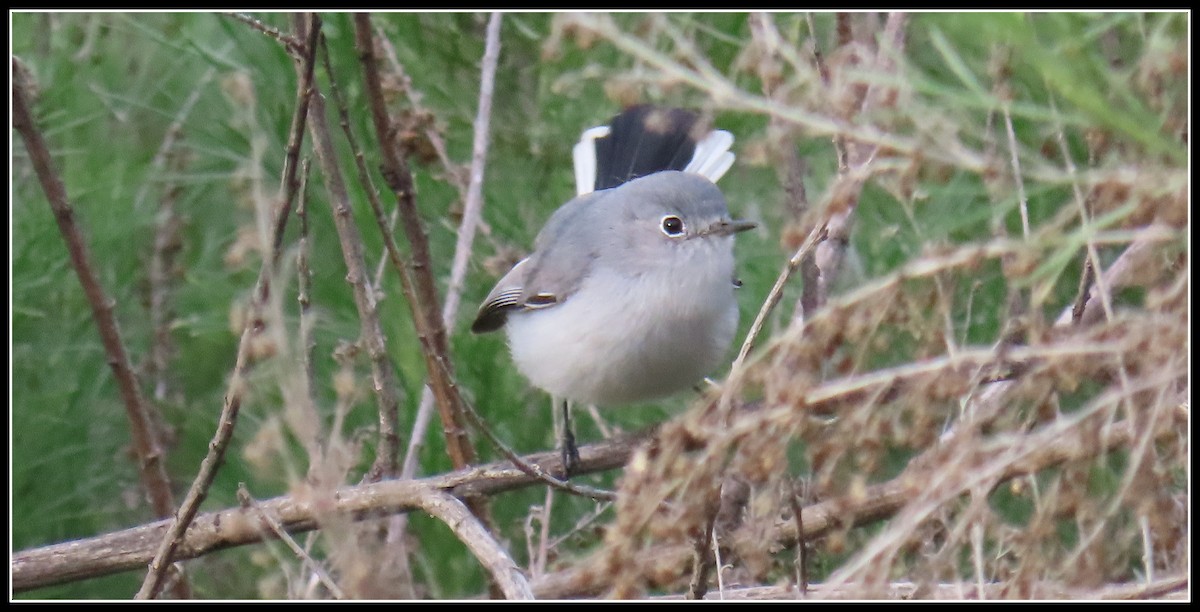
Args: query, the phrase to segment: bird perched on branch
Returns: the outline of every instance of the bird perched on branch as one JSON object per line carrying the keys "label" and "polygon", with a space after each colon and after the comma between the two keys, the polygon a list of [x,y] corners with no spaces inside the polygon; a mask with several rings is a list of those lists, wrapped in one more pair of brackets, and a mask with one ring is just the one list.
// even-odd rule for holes
{"label": "bird perched on branch", "polygon": [[714,184],[733,165],[732,134],[722,130],[706,130],[696,114],[682,109],[634,106],[613,118],[609,125],[585,130],[573,151],[577,196],[559,208],[538,234],[533,252],[504,275],[481,304],[471,331],[484,333],[504,328],[516,367],[533,385],[550,393],[564,410],[562,445],[567,473],[578,459],[569,427],[569,401],[602,406],[633,403],[666,396],[694,386],[719,365],[730,347],[738,322],[733,247],[735,234],[755,227],[755,223],[732,219],[722,192]]}

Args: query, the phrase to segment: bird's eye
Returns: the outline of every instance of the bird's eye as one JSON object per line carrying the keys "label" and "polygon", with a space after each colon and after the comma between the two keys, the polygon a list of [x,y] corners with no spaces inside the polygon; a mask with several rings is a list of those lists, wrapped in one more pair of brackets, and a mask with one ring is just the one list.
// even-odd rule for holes
{"label": "bird's eye", "polygon": [[684,222],[677,216],[670,215],[664,217],[661,222],[661,228],[664,234],[674,237],[683,234],[684,230]]}

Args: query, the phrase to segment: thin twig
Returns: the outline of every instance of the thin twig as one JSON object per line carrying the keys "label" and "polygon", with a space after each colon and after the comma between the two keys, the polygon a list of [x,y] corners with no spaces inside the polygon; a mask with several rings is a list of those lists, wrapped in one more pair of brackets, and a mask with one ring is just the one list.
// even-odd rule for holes
{"label": "thin twig", "polygon": [[972,559],[975,572],[976,588],[976,599],[987,599],[985,588],[985,574],[983,557],[984,535],[983,525],[977,521],[971,522],[971,545]]}
{"label": "thin twig", "polygon": [[308,36],[303,61],[305,66],[298,84],[296,96],[297,100],[290,131],[281,188],[282,196],[276,208],[272,255],[264,258],[251,300],[248,316],[240,339],[234,369],[215,433],[194,480],[169,527],[166,531],[150,564],[149,571],[135,598],[146,599],[155,597],[160,587],[166,565],[183,539],[212,483],[232,436],[246,388],[245,380],[253,363],[252,350],[253,340],[261,333],[263,324],[261,317],[268,296],[282,242],[282,236],[295,194],[297,182],[295,160],[299,155],[310,99],[312,67],[315,59],[315,37],[319,29],[315,22]]}
{"label": "thin twig", "polygon": [[[352,288],[361,328],[361,339],[371,364],[373,386],[377,402],[379,426],[379,441],[374,462],[364,479],[368,481],[394,477],[399,470],[400,434],[399,414],[400,396],[393,366],[388,355],[375,293],[370,284],[361,236],[353,218],[351,201],[342,174],[326,118],[324,102],[320,95],[316,95],[312,104],[310,121],[315,153],[322,169],[347,273],[346,277]],[[361,160],[336,84],[330,86],[341,114],[342,126],[357,160]],[[323,57],[328,75],[333,83],[333,76],[327,53]],[[365,187],[373,204],[378,203],[368,182]],[[380,215],[381,210],[372,208]]]}
{"label": "thin twig", "polygon": [[314,559],[283,529],[278,520],[274,517],[253,498],[245,487],[245,483],[239,483],[237,494],[238,500],[242,507],[254,511],[260,519],[277,539],[283,542],[293,553],[296,557],[313,568],[313,572],[334,598],[341,600],[347,599],[346,594],[324,568],[322,564]]}
{"label": "thin twig", "polygon": [[1141,560],[1146,583],[1153,583],[1155,571],[1154,557],[1153,534],[1147,516],[1143,515],[1139,519],[1139,526],[1141,533],[1143,555]]}
{"label": "thin twig", "polygon": [[725,566],[721,558],[721,552],[719,542],[714,531],[711,541],[711,549],[714,557],[715,571],[719,598],[724,599],[726,589],[724,581],[724,575],[723,571]]}
{"label": "thin twig", "polygon": [[296,209],[296,215],[300,225],[297,253],[297,268],[298,284],[297,299],[299,306],[299,323],[298,327],[300,358],[305,390],[308,401],[315,405],[315,375],[312,354],[315,348],[316,342],[313,336],[314,318],[311,311],[311,293],[312,271],[310,265],[311,251],[309,235],[307,184],[310,173],[310,160],[306,157],[302,163],[298,203]]}
{"label": "thin twig", "polygon": [[[406,161],[394,144],[394,127],[389,116],[376,63],[374,39],[369,14],[355,14],[355,39],[364,73],[364,81],[383,161],[383,173],[385,180],[397,198],[402,224],[412,255],[411,266],[413,298],[410,302],[418,337],[422,345],[428,376],[441,417],[449,455],[454,466],[459,469],[475,461],[476,455],[461,421],[463,412],[452,375],[452,368],[449,362],[446,332],[437,308],[439,302],[431,268],[428,240],[419,214],[416,209],[412,176]],[[394,244],[384,231],[386,249],[403,280],[406,267]],[[376,218],[382,229],[387,223],[382,210],[375,210]]]}
{"label": "thin twig", "polygon": [[[992,84],[991,92],[994,97],[1005,102],[1002,106],[1009,151],[1009,162],[1013,182],[1017,185],[1025,240],[1029,240],[1028,216],[1025,192],[1025,177],[1021,174],[1019,152],[1007,102],[1012,96],[1007,59],[997,56],[1001,51],[993,51],[991,62],[1001,67],[992,71],[996,74]],[[1020,344],[1027,330],[1026,315],[1031,309],[1029,304],[1030,290],[1012,282],[1007,288],[1007,295],[1004,307],[1005,312],[999,333],[999,342],[1005,345]],[[998,146],[994,133],[996,109],[989,109],[984,134],[986,156],[996,159]],[[1005,237],[1009,233],[1002,214],[992,214],[991,231],[995,237]],[[1011,265],[1018,259],[1015,254],[1003,259],[1002,265]]]}
{"label": "thin twig", "polygon": [[1085,258],[1083,271],[1082,271],[1076,298],[1071,310],[1071,319],[1072,323],[1077,324],[1082,320],[1083,314],[1088,303],[1089,295],[1094,284],[1095,276],[1095,272],[1090,255]]}
{"label": "thin twig", "polygon": [[[474,124],[474,133],[469,180],[464,198],[463,216],[458,230],[453,262],[442,313],[442,321],[446,329],[453,329],[475,234],[481,219],[483,206],[482,187],[489,143],[489,128],[494,87],[500,48],[500,30],[502,13],[494,12],[489,19],[482,62],[478,108]],[[417,460],[425,439],[426,428],[430,420],[433,406],[433,395],[427,385],[423,390],[401,470],[401,477],[410,478],[415,474]]]}
{"label": "thin twig", "polygon": [[[561,534],[550,541],[548,547],[551,551],[557,548],[564,542],[597,520],[599,516],[613,506],[608,502],[597,503],[591,511],[579,519],[571,529]],[[547,489],[552,491],[554,489]]]}
{"label": "thin twig", "polygon": [[379,310],[365,270],[362,239],[354,222],[349,195],[337,164],[336,154],[327,126],[323,125],[324,104],[314,98],[311,121],[314,146],[325,180],[343,257],[347,270],[346,278],[351,286],[360,321],[361,339],[371,366],[372,384],[378,408],[379,438],[375,460],[365,479],[370,481],[394,476],[398,470],[400,393],[395,377],[393,365],[387,352]]}
{"label": "thin twig", "polygon": [[534,577],[544,574],[550,549],[549,536],[555,489],[554,487],[547,487],[545,493],[545,501],[537,513],[539,517],[540,531],[536,553],[530,552],[530,574]]}
{"label": "thin twig", "polygon": [[[165,401],[168,397],[168,377],[170,357],[173,352],[171,329],[173,315],[170,300],[175,277],[176,257],[182,247],[180,233],[183,222],[175,207],[181,189],[179,185],[172,182],[164,190],[156,216],[154,238],[147,274],[149,289],[149,302],[148,313],[153,337],[148,362],[148,368],[152,381],[153,397],[158,401]],[[151,411],[151,418],[161,422],[161,415],[156,411]],[[176,166],[183,163],[181,157],[173,156],[177,161],[171,165]]]}
{"label": "thin twig", "polygon": [[809,575],[808,538],[804,523],[801,496],[794,481],[788,481],[785,493],[792,511],[797,535],[796,542],[796,553],[794,562],[795,566],[798,592],[802,598],[807,596],[809,592]]}
{"label": "thin twig", "polygon": [[1018,152],[1018,148],[1010,110],[1006,103],[1001,110],[1004,118],[1008,144],[1010,152],[1010,162],[1012,167],[1013,177],[1018,189],[1019,207],[1024,239],[1029,241],[1031,232],[1029,218],[1027,198],[1024,183],[1024,178],[1022,174]]}
{"label": "thin twig", "polygon": [[[1072,191],[1079,214],[1081,230],[1086,232],[1090,225],[1090,220],[1085,199],[1080,187],[1078,179],[1078,172],[1066,140],[1065,135],[1054,98],[1051,96],[1050,102],[1056,133],[1056,138],[1063,156],[1067,173],[1071,180]],[[1094,280],[1099,290],[1099,297],[1106,319],[1110,320],[1114,317],[1111,302],[1111,296],[1103,275],[1093,273]],[[1090,238],[1086,244],[1088,261],[1095,271],[1102,271],[1103,269],[1095,243]]]}
{"label": "thin twig", "polygon": [[[832,84],[831,74],[822,54],[813,17],[811,12],[806,12],[805,17],[809,32],[813,62],[817,69],[823,84],[828,91]],[[838,164],[838,174],[844,174],[848,167],[848,160],[846,152],[845,137],[841,134],[835,134],[832,138]],[[837,17],[837,24],[840,35],[844,23],[848,16],[840,13]],[[839,35],[839,46],[849,43],[848,35],[844,41]]]}
{"label": "thin twig", "polygon": [[[803,228],[811,207],[804,181],[806,170],[805,160],[799,156],[795,144],[789,140],[790,134],[783,122],[777,117],[771,116],[769,120],[769,133],[773,133],[779,153],[783,158],[781,164],[781,174],[787,196],[786,209],[790,217],[784,231],[785,244],[791,245],[798,228]],[[750,29],[753,40],[771,54],[783,57],[792,67],[793,71],[799,73],[803,68],[801,61],[791,45],[785,43],[775,25],[772,13],[754,13],[750,20]],[[792,319],[801,320],[806,313],[812,314],[818,305],[816,298],[819,276],[811,251],[799,263],[802,281],[802,295],[793,308]],[[829,85],[829,74],[814,38],[810,35],[811,46],[817,71],[827,89]],[[763,78],[763,94],[777,100],[785,100],[786,90],[781,87],[770,91],[770,80]],[[833,141],[841,164],[844,165],[844,148],[839,137]],[[810,33],[813,29],[811,14],[807,14]]]}
{"label": "thin twig", "polygon": [[296,55],[300,55],[304,53],[304,48],[301,40],[280,30],[268,25],[257,19],[244,13],[224,12],[224,15],[239,21],[260,32],[280,42],[290,54]]}
{"label": "thin twig", "polygon": [[[435,113],[421,103],[423,95],[413,87],[411,79],[398,59],[396,51],[390,40],[386,37],[382,28],[377,26],[375,30],[375,40],[383,52],[386,60],[406,101],[411,107],[414,115],[434,117]],[[438,129],[436,121],[421,122],[425,136],[442,165],[446,180],[452,184],[459,193],[459,197],[465,200],[468,188],[469,179],[463,172],[463,168],[451,159],[444,139]]]}
{"label": "thin twig", "polygon": [[458,309],[462,288],[471,254],[474,237],[481,218],[484,201],[482,194],[485,167],[489,143],[489,128],[496,71],[500,52],[500,36],[502,13],[494,11],[489,18],[482,64],[478,108],[473,129],[474,134],[468,187],[463,210],[463,217],[458,230],[454,257],[443,310],[443,322],[447,329],[451,328]]}
{"label": "thin twig", "polygon": [[598,501],[612,501],[616,498],[613,492],[574,483],[556,478],[535,463],[527,462],[520,457],[492,432],[483,419],[468,402],[463,402],[464,413],[471,425],[488,439],[498,451],[516,467],[530,476],[555,488],[574,495],[591,498]]}
{"label": "thin twig", "polygon": [[731,372],[740,371],[741,367],[753,349],[758,336],[761,332],[771,311],[777,306],[782,297],[784,287],[822,235],[824,229],[819,227],[813,229],[782,269],[750,328],[739,352],[733,363]]}
{"label": "thin twig", "polygon": [[[830,200],[825,206],[828,216],[824,238],[816,248],[814,255],[815,265],[819,269],[817,293],[818,306],[828,300],[836,280],[840,274],[845,251],[850,241],[849,232],[863,188],[872,171],[872,163],[880,147],[879,143],[867,141],[848,135],[842,143],[845,149],[846,166],[830,191]],[[873,68],[877,73],[886,73],[894,69],[892,55],[903,50],[907,14],[900,12],[889,13],[883,32],[878,37]],[[871,109],[887,98],[890,89],[872,81],[866,87],[856,108],[851,112],[851,116],[868,117]]]}

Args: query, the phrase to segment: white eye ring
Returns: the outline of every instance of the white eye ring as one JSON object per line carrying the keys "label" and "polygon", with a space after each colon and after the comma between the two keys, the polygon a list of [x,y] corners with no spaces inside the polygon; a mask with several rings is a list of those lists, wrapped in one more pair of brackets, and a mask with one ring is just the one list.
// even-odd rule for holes
{"label": "white eye ring", "polygon": [[685,226],[682,220],[678,216],[672,215],[667,215],[662,218],[660,222],[660,230],[669,237],[677,237],[683,235],[685,231]]}

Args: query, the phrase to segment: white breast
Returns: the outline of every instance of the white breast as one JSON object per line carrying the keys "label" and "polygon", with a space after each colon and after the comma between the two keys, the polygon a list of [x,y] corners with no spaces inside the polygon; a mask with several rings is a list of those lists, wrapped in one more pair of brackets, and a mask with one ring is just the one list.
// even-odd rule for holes
{"label": "white breast", "polygon": [[596,405],[624,404],[666,396],[690,388],[715,369],[726,355],[736,330],[738,312],[731,280],[732,257],[729,253],[729,271],[720,266],[704,279],[691,274],[662,283],[663,275],[630,276],[627,271],[597,270],[566,302],[544,309],[513,313],[506,324],[511,352],[519,370],[536,386],[558,397]]}

